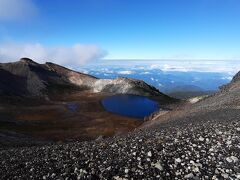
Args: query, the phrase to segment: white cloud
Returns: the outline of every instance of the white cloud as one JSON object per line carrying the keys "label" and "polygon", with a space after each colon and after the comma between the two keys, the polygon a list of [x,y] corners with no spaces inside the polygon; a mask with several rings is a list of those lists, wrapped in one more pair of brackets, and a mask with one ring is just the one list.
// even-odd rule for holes
{"label": "white cloud", "polygon": [[153,65],[150,65],[149,69],[160,69],[160,65],[155,64],[151,64]]}
{"label": "white cloud", "polygon": [[161,70],[166,71],[171,70],[173,68],[168,64],[164,64]]}
{"label": "white cloud", "polygon": [[220,78],[223,80],[232,80],[232,76],[229,76],[225,77]]}
{"label": "white cloud", "polygon": [[0,21],[9,21],[22,20],[27,18],[28,19],[32,17],[37,13],[37,9],[35,5],[32,0],[0,0]]}
{"label": "white cloud", "polygon": [[127,75],[134,73],[131,71],[125,70],[127,71],[119,71],[118,74],[122,74]]}
{"label": "white cloud", "polygon": [[81,65],[91,60],[98,59],[103,57],[106,55],[105,51],[94,45],[89,45],[75,44],[71,46],[53,47],[48,47],[38,43],[34,44],[28,44],[8,43],[2,43],[4,44],[0,44],[0,62],[6,62],[15,61],[23,57],[27,57],[30,58],[39,63],[44,63],[47,61],[55,62],[55,63],[67,66]]}
{"label": "white cloud", "polygon": [[151,80],[152,81],[158,82],[159,80],[153,77],[150,78]]}
{"label": "white cloud", "polygon": [[[157,70],[165,72],[177,71],[182,72],[196,71],[201,72],[226,72],[232,75],[236,74],[240,69],[240,60],[224,60],[226,61],[220,60],[191,60],[161,60],[157,61],[153,62],[156,64],[152,64],[150,61],[148,65],[147,63],[144,69],[145,71],[152,70]],[[142,65],[141,68],[142,70]]]}
{"label": "white cloud", "polygon": [[113,74],[115,72],[112,70],[107,69],[109,68],[102,68],[99,70],[103,73]]}
{"label": "white cloud", "polygon": [[152,74],[148,71],[144,71],[146,72],[142,72],[139,74]]}

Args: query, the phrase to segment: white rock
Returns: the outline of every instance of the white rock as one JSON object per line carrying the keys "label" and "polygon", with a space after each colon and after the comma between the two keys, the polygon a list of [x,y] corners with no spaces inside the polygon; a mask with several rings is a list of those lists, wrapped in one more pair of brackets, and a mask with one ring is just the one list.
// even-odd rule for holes
{"label": "white rock", "polygon": [[227,157],[226,160],[227,162],[231,163],[232,161],[231,157]]}
{"label": "white rock", "polygon": [[221,131],[217,130],[216,129],[216,133],[219,135],[223,134],[222,133]]}
{"label": "white rock", "polygon": [[185,179],[190,179],[194,177],[195,176],[191,173],[184,176]]}
{"label": "white rock", "polygon": [[232,141],[227,141],[226,143],[227,145],[231,145],[232,143]]}
{"label": "white rock", "polygon": [[213,180],[217,179],[216,175],[215,174],[212,178]]}
{"label": "white rock", "polygon": [[199,137],[199,141],[204,141],[204,139],[201,135],[201,137]]}
{"label": "white rock", "polygon": [[176,172],[175,173],[176,176],[180,176],[181,174],[182,173],[178,171]]}
{"label": "white rock", "polygon": [[239,173],[234,176],[238,179],[240,179],[240,173]]}
{"label": "white rock", "polygon": [[194,164],[196,163],[192,160],[190,160],[191,165],[192,164]]}
{"label": "white rock", "polygon": [[181,159],[179,158],[177,158],[176,157],[175,162],[180,163],[181,163]]}
{"label": "white rock", "polygon": [[160,162],[158,162],[154,164],[151,165],[153,166],[161,171],[163,170],[163,168]]}
{"label": "white rock", "polygon": [[238,162],[238,158],[234,156],[229,157],[232,159],[234,163]]}
{"label": "white rock", "polygon": [[199,168],[197,167],[196,167],[192,170],[195,172],[199,172]]}
{"label": "white rock", "polygon": [[118,176],[114,176],[113,179],[118,180],[126,180],[128,179],[124,178]]}
{"label": "white rock", "polygon": [[130,170],[126,168],[124,172],[125,172],[127,175],[129,171]]}
{"label": "white rock", "polygon": [[152,154],[150,150],[147,154],[149,157],[152,157]]}
{"label": "white rock", "polygon": [[222,173],[221,175],[224,179],[228,179],[229,177],[229,175],[225,173]]}
{"label": "white rock", "polygon": [[210,148],[209,151],[212,152],[215,150],[212,148]]}

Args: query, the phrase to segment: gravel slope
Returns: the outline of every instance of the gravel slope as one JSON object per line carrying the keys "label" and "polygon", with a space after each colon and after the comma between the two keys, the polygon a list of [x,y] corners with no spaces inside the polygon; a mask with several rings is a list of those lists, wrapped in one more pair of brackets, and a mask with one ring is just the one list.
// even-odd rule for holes
{"label": "gravel slope", "polygon": [[152,129],[135,132],[126,136],[118,137],[102,140],[100,139],[92,142],[63,144],[49,146],[1,150],[0,153],[0,178],[5,179],[105,179],[181,179],[240,179],[240,114],[238,109],[221,109],[195,117],[189,124],[189,119],[185,118],[177,121],[160,125]]}

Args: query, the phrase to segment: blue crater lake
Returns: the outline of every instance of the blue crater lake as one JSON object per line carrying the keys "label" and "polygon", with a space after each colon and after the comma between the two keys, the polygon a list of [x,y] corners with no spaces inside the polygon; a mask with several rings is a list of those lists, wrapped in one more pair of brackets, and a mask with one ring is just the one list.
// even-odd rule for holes
{"label": "blue crater lake", "polygon": [[102,104],[104,107],[106,111],[114,113],[121,115],[130,117],[139,118],[143,119],[144,117],[148,116],[152,113],[160,109],[158,105],[159,103],[146,97],[133,95],[116,95],[114,96],[107,97],[102,100]]}

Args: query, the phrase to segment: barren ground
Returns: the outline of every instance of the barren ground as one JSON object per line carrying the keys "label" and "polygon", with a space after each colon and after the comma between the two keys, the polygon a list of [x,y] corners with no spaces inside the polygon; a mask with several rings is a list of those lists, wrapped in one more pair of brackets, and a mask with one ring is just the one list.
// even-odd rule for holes
{"label": "barren ground", "polygon": [[[51,97],[51,101],[44,103],[39,103],[35,102],[35,105],[30,105],[26,102],[24,106],[23,103],[13,105],[5,104],[0,104],[0,132],[13,132],[44,140],[52,141],[87,140],[95,139],[100,136],[111,136],[115,134],[119,134],[128,132],[139,126],[143,121],[139,119],[130,118],[106,112],[100,102],[102,98],[111,95],[102,93],[95,94],[88,92],[78,92],[69,94],[53,96]],[[74,108],[72,111],[68,106],[74,103]]]}

